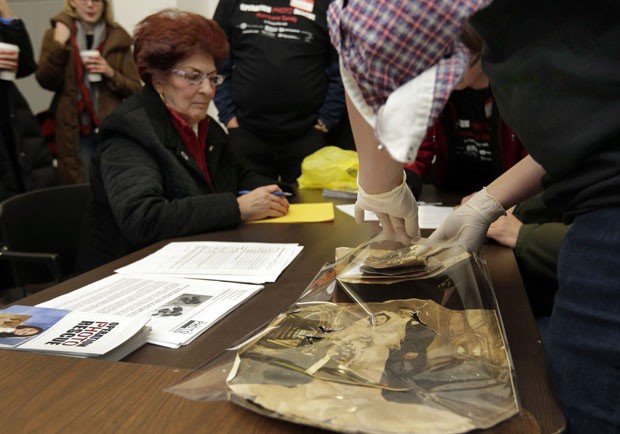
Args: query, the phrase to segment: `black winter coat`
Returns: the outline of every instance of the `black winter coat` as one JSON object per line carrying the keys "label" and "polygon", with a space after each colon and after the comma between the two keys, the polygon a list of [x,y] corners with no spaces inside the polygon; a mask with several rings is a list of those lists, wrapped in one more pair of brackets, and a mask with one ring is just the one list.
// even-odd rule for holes
{"label": "black winter coat", "polygon": [[[57,181],[56,172],[52,164],[52,157],[41,133],[39,125],[28,104],[14,83],[10,81],[0,80],[0,201],[14,195],[35,189],[55,185]],[[36,65],[30,40],[27,32],[21,20],[15,20],[10,24],[0,23],[0,41],[20,46],[19,65],[17,73],[18,78],[28,76],[36,70]]]}
{"label": "black winter coat", "polygon": [[146,85],[140,92],[123,102],[103,123],[100,129],[102,139],[94,156],[90,174],[93,202],[85,223],[78,267],[83,272],[160,240],[234,227],[242,222],[236,195],[238,191],[275,183],[272,179],[254,173],[240,164],[229,147],[227,134],[214,120],[210,122],[205,151],[207,163],[215,190],[213,191],[173,125],[167,108],[152,87]]}

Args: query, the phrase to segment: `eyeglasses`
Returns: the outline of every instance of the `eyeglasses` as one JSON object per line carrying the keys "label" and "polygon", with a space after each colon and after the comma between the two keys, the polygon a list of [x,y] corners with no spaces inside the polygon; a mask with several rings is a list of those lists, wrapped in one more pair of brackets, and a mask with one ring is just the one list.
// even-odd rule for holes
{"label": "eyeglasses", "polygon": [[201,85],[207,78],[214,87],[221,85],[225,79],[223,75],[203,73],[198,71],[187,71],[175,69],[170,71],[182,77],[189,83],[195,85]]}
{"label": "eyeglasses", "polygon": [[103,4],[105,0],[78,0],[81,4],[86,5],[89,3],[91,3],[94,5],[101,5]]}

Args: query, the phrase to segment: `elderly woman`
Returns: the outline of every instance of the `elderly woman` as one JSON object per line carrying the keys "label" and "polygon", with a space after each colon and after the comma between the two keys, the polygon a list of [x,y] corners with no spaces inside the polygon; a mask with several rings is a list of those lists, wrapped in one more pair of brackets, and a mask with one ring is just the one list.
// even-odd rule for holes
{"label": "elderly woman", "polygon": [[224,59],[228,53],[227,37],[215,22],[196,14],[167,9],[147,17],[136,26],[134,55],[140,76],[145,83],[143,90],[128,99],[109,116],[100,128],[101,142],[93,160],[91,179],[93,202],[86,220],[79,265],[82,271],[104,263],[159,240],[233,227],[245,221],[285,215],[288,211],[288,201],[279,194],[283,190],[271,179],[254,173],[239,163],[232,152],[225,131],[207,115],[207,110],[222,77],[217,75],[216,64]]}

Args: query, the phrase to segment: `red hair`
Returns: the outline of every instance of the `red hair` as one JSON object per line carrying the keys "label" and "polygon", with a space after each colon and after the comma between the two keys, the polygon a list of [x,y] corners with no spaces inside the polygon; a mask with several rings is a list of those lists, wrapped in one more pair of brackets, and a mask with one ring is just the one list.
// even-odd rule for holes
{"label": "red hair", "polygon": [[141,79],[148,84],[152,84],[153,76],[165,76],[179,62],[186,58],[198,53],[204,53],[212,56],[218,65],[227,57],[229,48],[226,35],[218,24],[214,21],[197,14],[176,9],[165,9],[143,19],[135,28],[134,37],[134,57]]}

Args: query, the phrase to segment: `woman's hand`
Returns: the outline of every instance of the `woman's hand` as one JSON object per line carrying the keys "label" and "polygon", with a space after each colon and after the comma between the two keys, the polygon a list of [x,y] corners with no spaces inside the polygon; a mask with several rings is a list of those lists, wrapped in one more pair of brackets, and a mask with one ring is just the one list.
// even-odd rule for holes
{"label": "woman's hand", "polygon": [[429,239],[440,241],[447,241],[461,244],[466,249],[478,253],[485,240],[489,225],[501,216],[506,214],[505,210],[499,202],[483,188],[463,204],[454,210],[429,237]]}
{"label": "woman's hand", "polygon": [[411,243],[413,239],[420,238],[420,232],[418,220],[418,206],[413,194],[405,182],[405,176],[401,169],[403,179],[399,186],[387,192],[373,194],[366,192],[358,181],[358,194],[354,209],[356,222],[361,224],[364,220],[365,210],[371,211],[375,212],[385,233],[388,238],[396,240],[406,245]]}
{"label": "woman's hand", "polygon": [[232,129],[240,127],[236,116],[230,119],[230,121],[226,124],[227,129]]}
{"label": "woman's hand", "polygon": [[493,239],[503,246],[514,248],[516,245],[520,229],[524,224],[516,217],[513,214],[514,206],[508,211],[506,216],[499,217],[496,221],[491,224],[487,232],[487,237]]}
{"label": "woman's hand", "polygon": [[65,24],[61,22],[57,21],[54,28],[54,39],[59,43],[64,46],[70,38],[71,34],[69,27]]}
{"label": "woman's hand", "polygon": [[258,220],[268,217],[280,217],[288,214],[289,203],[285,197],[275,195],[274,192],[281,191],[278,185],[273,184],[271,185],[259,187],[246,194],[241,195],[237,199],[241,214],[242,221]]}
{"label": "woman's hand", "polygon": [[103,56],[99,55],[100,56],[92,56],[85,59],[84,65],[86,69],[89,73],[98,73],[110,79],[114,77],[115,71],[110,66],[106,60]]}
{"label": "woman's hand", "polygon": [[17,70],[18,66],[18,62],[19,54],[18,52],[2,49],[0,49],[0,69],[5,70]]}

